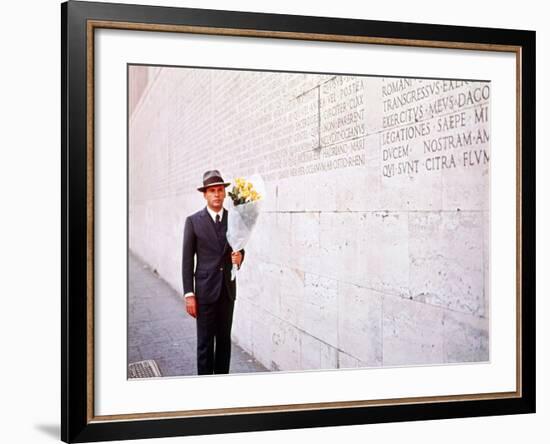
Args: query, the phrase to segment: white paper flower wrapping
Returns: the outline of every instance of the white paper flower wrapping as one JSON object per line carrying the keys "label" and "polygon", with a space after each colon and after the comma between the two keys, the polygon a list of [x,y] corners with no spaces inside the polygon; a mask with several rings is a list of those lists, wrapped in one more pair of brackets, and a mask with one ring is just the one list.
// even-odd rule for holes
{"label": "white paper flower wrapping", "polygon": [[[259,217],[262,205],[265,199],[265,186],[262,178],[258,175],[254,175],[248,180],[253,184],[254,188],[262,196],[260,200],[245,203],[235,206],[230,198],[228,208],[228,224],[226,236],[229,244],[234,252],[244,249],[250,238]],[[231,278],[234,281],[237,271],[237,266],[233,264]]]}

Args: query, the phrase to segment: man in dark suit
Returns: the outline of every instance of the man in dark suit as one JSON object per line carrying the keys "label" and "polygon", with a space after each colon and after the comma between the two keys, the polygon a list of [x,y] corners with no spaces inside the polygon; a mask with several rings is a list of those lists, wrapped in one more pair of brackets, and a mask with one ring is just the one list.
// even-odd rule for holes
{"label": "man in dark suit", "polygon": [[[207,204],[205,208],[187,217],[184,230],[182,264],[182,274],[186,311],[196,319],[197,333],[197,364],[198,374],[224,374],[229,373],[231,350],[231,332],[234,304],[236,296],[236,281],[231,279],[231,270],[233,263],[240,267],[244,256],[244,250],[233,252],[226,239],[227,223],[227,211],[222,207],[226,195],[225,188],[231,184],[224,182],[218,170],[204,172],[203,185],[197,189],[203,194]],[[196,268],[194,268],[196,255]]]}

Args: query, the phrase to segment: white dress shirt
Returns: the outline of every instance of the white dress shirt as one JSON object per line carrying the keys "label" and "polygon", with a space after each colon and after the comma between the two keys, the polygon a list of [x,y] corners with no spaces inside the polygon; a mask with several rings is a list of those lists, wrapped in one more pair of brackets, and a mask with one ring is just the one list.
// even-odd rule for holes
{"label": "white dress shirt", "polygon": [[220,223],[223,218],[223,214],[224,210],[223,206],[222,209],[218,212],[213,211],[210,207],[207,206],[207,210],[215,223],[216,221],[216,215],[219,215],[220,217]]}

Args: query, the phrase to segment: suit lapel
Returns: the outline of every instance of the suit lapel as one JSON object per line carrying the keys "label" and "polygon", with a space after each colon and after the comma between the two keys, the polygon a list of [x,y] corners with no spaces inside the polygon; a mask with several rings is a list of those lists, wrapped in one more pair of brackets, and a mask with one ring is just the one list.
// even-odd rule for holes
{"label": "suit lapel", "polygon": [[216,228],[215,227],[214,222],[211,217],[206,207],[205,207],[201,215],[203,220],[203,224],[208,232],[212,242],[217,242]]}
{"label": "suit lapel", "polygon": [[223,241],[218,239],[218,236],[216,230],[215,223],[212,218],[208,212],[207,208],[205,207],[201,215],[207,230],[209,233],[212,241],[219,245],[219,248],[224,249],[227,242],[225,238],[225,233],[227,226],[227,212],[224,208],[221,224],[222,222]]}
{"label": "suit lapel", "polygon": [[227,249],[228,244],[226,235],[228,223],[228,212],[225,208],[223,211],[222,222],[222,229],[223,235],[224,233],[222,247],[225,252],[226,247]]}

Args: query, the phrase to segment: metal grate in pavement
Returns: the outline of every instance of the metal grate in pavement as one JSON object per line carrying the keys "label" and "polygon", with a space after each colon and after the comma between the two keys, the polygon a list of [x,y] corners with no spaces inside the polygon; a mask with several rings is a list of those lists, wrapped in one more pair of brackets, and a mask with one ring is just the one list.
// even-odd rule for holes
{"label": "metal grate in pavement", "polygon": [[128,364],[128,378],[145,378],[158,377],[162,376],[156,361],[152,360],[147,360]]}

